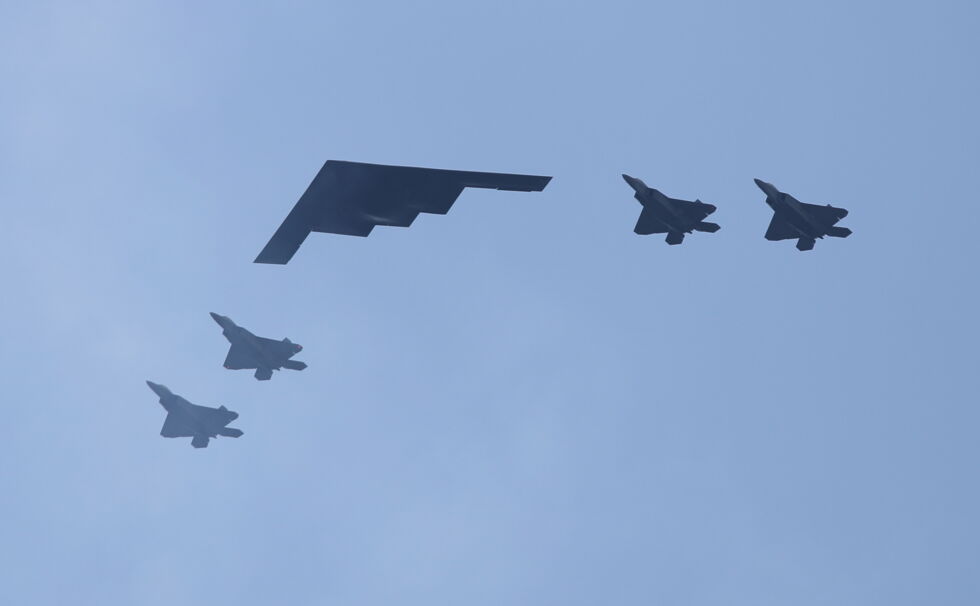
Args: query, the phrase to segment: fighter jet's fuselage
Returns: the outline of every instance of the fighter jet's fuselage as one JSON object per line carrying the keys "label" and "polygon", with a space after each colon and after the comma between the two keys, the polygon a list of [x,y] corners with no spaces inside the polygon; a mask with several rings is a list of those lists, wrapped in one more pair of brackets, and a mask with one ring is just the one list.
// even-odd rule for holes
{"label": "fighter jet's fuselage", "polygon": [[691,201],[670,198],[656,189],[649,187],[640,179],[623,174],[623,178],[635,192],[635,197],[645,209],[634,231],[642,235],[653,233],[668,233],[668,244],[680,244],[685,234],[697,231],[715,232],[720,228],[717,224],[705,222],[704,218],[713,213],[717,208],[713,205],[704,203],[699,200]]}
{"label": "fighter jet's fuselage", "polygon": [[811,250],[816,240],[828,236],[846,239],[851,233],[850,229],[836,225],[838,221],[849,214],[846,209],[825,205],[804,204],[789,194],[781,192],[771,184],[756,178],[755,183],[766,195],[766,203],[775,212],[765,237],[770,240],[797,239],[797,248],[802,251]]}
{"label": "fighter jet's fuselage", "polygon": [[231,345],[231,350],[225,364],[228,369],[252,368],[256,369],[256,378],[263,380],[270,378],[273,370],[278,370],[284,367],[300,371],[306,367],[305,363],[289,359],[303,348],[287,339],[280,341],[258,337],[243,327],[237,325],[230,318],[211,312],[212,318],[222,327],[225,338]]}
{"label": "fighter jet's fuselage", "polygon": [[824,234],[819,227],[803,209],[801,203],[790,195],[781,192],[770,183],[755,179],[756,184],[766,195],[766,202],[774,212],[783,212],[786,220],[799,234],[803,238],[823,238]]}
{"label": "fighter jet's fuselage", "polygon": [[146,380],[147,385],[158,395],[160,404],[168,412],[168,421],[174,417],[173,427],[180,429],[168,431],[166,425],[161,433],[166,437],[174,437],[187,436],[195,438],[195,445],[206,446],[208,439],[220,436],[239,437],[243,433],[239,430],[225,426],[239,417],[238,413],[229,410],[223,406],[216,408],[211,408],[194,404],[169,390],[166,386]]}

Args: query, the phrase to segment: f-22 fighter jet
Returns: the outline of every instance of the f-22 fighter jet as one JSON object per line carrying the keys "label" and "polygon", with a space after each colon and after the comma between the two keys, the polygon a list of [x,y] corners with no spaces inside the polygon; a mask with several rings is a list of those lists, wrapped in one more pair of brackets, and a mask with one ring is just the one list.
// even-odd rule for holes
{"label": "f-22 fighter jet", "polygon": [[168,438],[183,437],[192,437],[191,445],[195,448],[207,448],[210,438],[221,436],[237,438],[244,434],[240,429],[227,427],[227,424],[239,417],[238,413],[229,410],[223,406],[212,408],[193,404],[182,397],[171,392],[166,386],[147,381],[147,385],[159,396],[161,404],[168,413],[161,431],[161,435]]}
{"label": "f-22 fighter jet", "polygon": [[801,251],[811,250],[815,244],[815,240],[826,236],[846,238],[853,232],[847,228],[834,226],[837,222],[848,215],[848,210],[827,205],[823,206],[800,202],[791,195],[781,192],[771,184],[755,178],[755,184],[767,195],[766,202],[775,212],[765,235],[766,239],[772,241],[788,239],[798,239],[796,248]]}
{"label": "f-22 fighter jet", "polygon": [[254,375],[257,380],[270,380],[273,371],[283,368],[302,370],[307,367],[306,363],[288,359],[302,350],[302,346],[291,342],[287,337],[280,341],[256,336],[246,329],[235,324],[230,318],[211,312],[211,317],[222,327],[224,336],[232,344],[224,362],[224,367],[228,369],[256,369]]}
{"label": "f-22 fighter jet", "polygon": [[716,210],[716,206],[704,203],[699,200],[689,201],[670,198],[655,189],[648,187],[642,180],[623,174],[623,179],[635,190],[635,198],[644,206],[633,232],[641,235],[646,235],[658,233],[667,233],[666,242],[672,245],[681,244],[686,233],[697,231],[713,233],[719,230],[721,226],[703,220]]}

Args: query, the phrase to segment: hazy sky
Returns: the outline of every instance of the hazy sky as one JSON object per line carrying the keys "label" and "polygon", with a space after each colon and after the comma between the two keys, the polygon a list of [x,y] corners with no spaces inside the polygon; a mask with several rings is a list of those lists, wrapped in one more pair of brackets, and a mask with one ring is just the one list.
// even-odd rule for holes
{"label": "hazy sky", "polygon": [[[977,360],[978,160],[980,156],[980,14],[972,2],[435,2],[8,2],[0,3],[0,251],[2,259],[0,604],[289,604],[499,606],[690,605],[973,605],[980,603]],[[422,215],[410,229],[378,227],[368,239],[313,234],[288,266],[255,266],[252,261],[326,159],[554,175],[543,194],[466,190],[447,216]],[[752,178],[763,178],[804,201],[848,207],[851,238],[821,240],[809,254],[763,238],[771,214]],[[641,207],[619,175],[625,171],[672,196],[717,204],[718,234],[692,234],[680,247],[631,233]],[[269,383],[221,367],[228,346],[208,311],[226,314],[258,334],[301,342],[307,371],[278,373]],[[193,402],[238,410],[243,438],[214,440],[205,451],[158,435],[165,416],[145,380],[161,382]]]}

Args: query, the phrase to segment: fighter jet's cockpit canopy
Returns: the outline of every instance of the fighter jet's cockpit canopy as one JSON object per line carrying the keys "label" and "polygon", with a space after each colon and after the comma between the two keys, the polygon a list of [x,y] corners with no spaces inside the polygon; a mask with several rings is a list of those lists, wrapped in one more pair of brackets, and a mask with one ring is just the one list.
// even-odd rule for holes
{"label": "fighter jet's cockpit canopy", "polygon": [[552,177],[512,174],[475,172],[370,164],[328,160],[257,258],[255,263],[285,264],[289,261],[311,231],[367,237],[376,225],[408,227],[420,213],[446,214],[464,188],[469,187],[528,192],[543,190]]}

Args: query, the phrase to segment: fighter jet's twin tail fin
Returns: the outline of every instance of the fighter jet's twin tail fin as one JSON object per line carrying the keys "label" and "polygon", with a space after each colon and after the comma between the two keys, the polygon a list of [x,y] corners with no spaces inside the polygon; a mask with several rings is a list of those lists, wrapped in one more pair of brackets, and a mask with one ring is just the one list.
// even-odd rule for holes
{"label": "fighter jet's twin tail fin", "polygon": [[673,245],[681,244],[683,242],[685,234],[682,232],[669,232],[665,240],[668,244]]}
{"label": "fighter jet's twin tail fin", "polygon": [[717,232],[721,227],[715,223],[702,221],[695,225],[694,228],[697,231],[711,233]]}
{"label": "fighter jet's twin tail fin", "polygon": [[307,364],[303,362],[295,360],[287,360],[282,363],[282,367],[288,369],[300,371],[306,368]]}
{"label": "fighter jet's twin tail fin", "polygon": [[852,234],[852,231],[848,228],[836,226],[831,227],[827,228],[826,235],[833,237],[845,238]]}
{"label": "fighter jet's twin tail fin", "polygon": [[236,428],[225,427],[218,430],[218,435],[226,437],[237,438],[243,435],[243,431]]}

